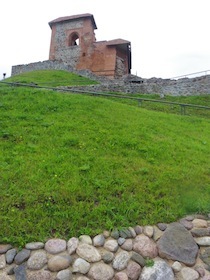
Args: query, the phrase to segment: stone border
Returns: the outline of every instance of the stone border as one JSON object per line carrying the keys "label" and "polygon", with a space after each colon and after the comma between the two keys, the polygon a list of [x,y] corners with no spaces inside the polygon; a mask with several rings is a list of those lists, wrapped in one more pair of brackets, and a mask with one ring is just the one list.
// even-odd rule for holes
{"label": "stone border", "polygon": [[69,280],[67,279],[84,280],[92,279],[99,280],[138,280],[149,280],[153,279],[160,280],[170,280],[174,279],[187,280],[210,280],[210,214],[207,216],[195,215],[186,217],[174,223],[168,224],[162,223],[152,226],[138,226],[126,228],[120,230],[106,231],[92,238],[86,235],[82,235],[78,238],[74,236],[67,241],[59,238],[49,239],[46,243],[40,242],[34,242],[26,244],[24,248],[20,251],[8,244],[0,244],[0,279],[3,280]]}

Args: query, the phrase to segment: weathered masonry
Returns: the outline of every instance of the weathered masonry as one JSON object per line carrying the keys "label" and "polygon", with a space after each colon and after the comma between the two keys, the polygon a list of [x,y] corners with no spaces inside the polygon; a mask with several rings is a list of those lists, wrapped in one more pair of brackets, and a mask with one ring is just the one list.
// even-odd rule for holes
{"label": "weathered masonry", "polygon": [[58,18],[49,22],[49,26],[52,28],[49,60],[54,61],[59,61],[67,64],[77,70],[87,69],[91,71],[96,75],[101,76],[105,76],[111,78],[118,78],[130,73],[131,67],[131,44],[129,41],[122,39],[118,39],[107,41],[96,41],[94,30],[97,28],[94,18],[92,14],[82,14]]}

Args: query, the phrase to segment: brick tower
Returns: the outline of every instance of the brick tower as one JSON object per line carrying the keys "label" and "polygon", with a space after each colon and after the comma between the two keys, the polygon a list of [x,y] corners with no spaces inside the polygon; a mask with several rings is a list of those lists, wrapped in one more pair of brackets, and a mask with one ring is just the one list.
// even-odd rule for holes
{"label": "brick tower", "polygon": [[87,69],[91,71],[96,75],[105,76],[112,78],[117,78],[130,73],[131,65],[131,51],[130,42],[122,39],[117,39],[109,41],[102,41],[96,42],[94,30],[97,28],[94,18],[92,14],[81,14],[77,15],[58,18],[48,23],[52,29],[50,49],[49,60],[57,60],[68,64],[75,68],[76,70]]}

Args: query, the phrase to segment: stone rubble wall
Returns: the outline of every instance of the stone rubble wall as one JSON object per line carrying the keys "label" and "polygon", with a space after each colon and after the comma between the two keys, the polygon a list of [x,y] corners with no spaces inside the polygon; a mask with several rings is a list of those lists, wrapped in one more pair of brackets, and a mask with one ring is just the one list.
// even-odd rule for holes
{"label": "stone rubble wall", "polygon": [[27,72],[39,70],[65,70],[71,72],[72,72],[74,68],[70,65],[66,63],[61,62],[57,61],[47,60],[45,61],[43,61],[26,64],[12,66],[12,72],[11,74],[12,76]]}
{"label": "stone rubble wall", "polygon": [[149,280],[153,279],[160,280],[210,280],[210,216],[192,215],[170,224],[160,223],[153,226],[138,226],[120,229],[122,230],[105,231],[101,234],[91,237],[87,235],[82,235],[78,238],[74,236],[67,241],[63,239],[53,238],[45,242],[33,242],[26,244],[24,248],[18,249],[8,244],[0,244],[0,280],[95,280]]}
{"label": "stone rubble wall", "polygon": [[11,76],[17,75],[28,72],[40,70],[63,70],[75,73],[79,75],[84,76],[93,80],[95,80],[99,82],[107,82],[110,80],[109,79],[104,77],[100,77],[95,75],[89,70],[83,69],[85,70],[75,70],[75,69],[72,64],[71,66],[69,63],[65,63],[60,61],[54,60],[45,60],[47,61],[43,61],[26,64],[12,66],[12,71]]}
{"label": "stone rubble wall", "polygon": [[158,79],[154,78],[145,80],[142,86],[145,90],[145,93],[153,93],[151,92],[158,93],[162,93],[166,95],[175,95],[173,96],[185,95],[183,96],[191,95],[210,94],[210,75],[206,75],[204,76],[192,78],[185,78],[176,80],[166,79]]}
{"label": "stone rubble wall", "polygon": [[177,96],[199,95],[206,94],[210,94],[210,75],[203,76],[194,78],[185,78],[176,80],[172,79],[162,79],[158,78],[144,79],[136,76],[130,75],[135,80],[135,76],[139,82],[133,82],[132,79],[130,81],[123,77],[119,79],[111,80],[107,78],[94,75],[91,71],[87,70],[82,70],[76,71],[72,65],[58,61],[47,60],[42,62],[38,62],[22,65],[12,66],[12,76],[26,72],[37,70],[44,70],[49,69],[64,70],[76,73],[85,76],[97,81],[101,84],[96,85],[86,86],[72,87],[72,89],[77,89],[82,91],[103,92],[114,92],[129,93],[133,94],[137,93],[146,94],[159,94]]}
{"label": "stone rubble wall", "polygon": [[122,58],[118,56],[116,58],[116,76],[119,77],[123,76],[126,71],[125,63],[123,59],[124,58]]}
{"label": "stone rubble wall", "polygon": [[66,41],[67,39],[67,31],[71,31],[75,29],[81,29],[83,26],[83,20],[79,20],[75,21],[71,21],[69,22],[67,21],[56,25],[55,41],[55,46],[59,46],[59,48],[57,47],[55,51],[55,59],[59,61],[63,61],[74,67],[76,67],[77,64],[80,58],[80,46],[69,46]]}

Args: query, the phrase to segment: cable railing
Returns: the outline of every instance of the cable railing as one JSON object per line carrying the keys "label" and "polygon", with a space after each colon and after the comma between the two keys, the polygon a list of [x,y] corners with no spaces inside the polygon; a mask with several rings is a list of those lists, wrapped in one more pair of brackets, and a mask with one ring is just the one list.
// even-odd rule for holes
{"label": "cable railing", "polygon": [[107,97],[123,99],[132,100],[137,102],[138,106],[142,106],[143,102],[159,103],[161,104],[179,106],[181,115],[185,115],[186,113],[186,108],[190,108],[201,109],[210,110],[210,107],[201,105],[192,104],[169,101],[161,100],[136,97],[128,96],[124,95],[120,95],[108,93],[100,92],[85,91],[76,89],[72,89],[57,87],[40,86],[34,83],[28,84],[16,82],[10,82],[0,81],[0,83],[6,84],[12,86],[19,86],[35,88],[44,89],[62,92],[66,92],[80,94],[84,94],[96,96],[100,96]]}
{"label": "cable railing", "polygon": [[173,77],[169,79],[175,79],[186,78],[194,76],[195,77],[201,76],[205,76],[210,74],[210,70],[203,70],[205,71],[201,71],[187,74]]}

